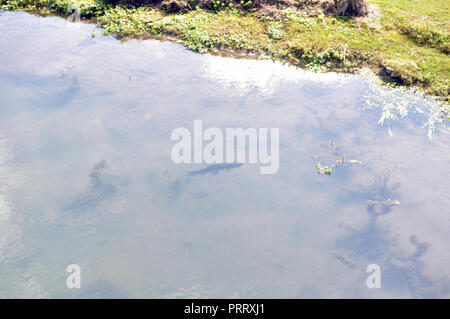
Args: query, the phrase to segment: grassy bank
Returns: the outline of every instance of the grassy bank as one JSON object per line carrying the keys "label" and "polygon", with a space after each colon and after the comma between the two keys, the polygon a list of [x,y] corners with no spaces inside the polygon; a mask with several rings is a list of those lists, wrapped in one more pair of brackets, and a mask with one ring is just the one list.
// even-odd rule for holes
{"label": "grassy bank", "polygon": [[160,9],[142,6],[137,8],[114,6],[97,0],[0,0],[2,7],[7,10],[21,10],[38,11],[42,14],[68,15],[69,9],[73,4],[79,8],[82,19],[92,19],[102,24],[105,34],[111,34],[121,38],[169,38],[181,43],[190,49],[199,52],[222,53],[226,52],[238,55],[248,55],[265,56],[286,61],[294,65],[317,70],[352,72],[364,66],[369,67],[388,81],[407,86],[417,87],[429,94],[440,96],[448,102],[450,94],[450,61],[449,57],[450,47],[450,0],[373,0],[369,1],[378,8],[379,16],[371,20],[358,18],[325,16],[325,15],[312,16],[290,9],[284,9],[276,17],[264,15],[252,8],[252,2],[242,2],[239,7],[229,2],[212,2],[210,10],[195,8],[195,0],[189,0],[190,7],[195,9],[183,13],[169,14]]}

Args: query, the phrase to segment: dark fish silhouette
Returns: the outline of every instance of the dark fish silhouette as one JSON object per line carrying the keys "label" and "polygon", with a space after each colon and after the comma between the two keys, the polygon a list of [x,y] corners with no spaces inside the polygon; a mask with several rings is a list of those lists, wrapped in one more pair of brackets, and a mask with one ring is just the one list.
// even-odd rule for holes
{"label": "dark fish silhouette", "polygon": [[93,209],[99,205],[102,201],[111,197],[116,194],[116,187],[104,178],[104,172],[107,167],[106,161],[103,160],[94,165],[89,175],[90,182],[89,189],[87,192],[80,194],[70,203],[62,206],[62,210],[67,211],[74,213],[81,213],[89,211]]}
{"label": "dark fish silhouette", "polygon": [[234,168],[235,168],[239,167],[243,165],[242,163],[225,163],[221,164],[217,164],[211,165],[203,169],[190,171],[188,172],[188,176],[203,175],[210,173],[214,175],[216,175],[221,171],[228,171]]}

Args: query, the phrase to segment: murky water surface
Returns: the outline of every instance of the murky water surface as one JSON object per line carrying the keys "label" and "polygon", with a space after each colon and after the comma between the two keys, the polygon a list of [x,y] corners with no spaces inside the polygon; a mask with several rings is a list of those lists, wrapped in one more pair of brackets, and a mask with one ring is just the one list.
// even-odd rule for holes
{"label": "murky water surface", "polygon": [[[389,122],[393,136],[389,136],[387,124],[378,125],[383,105],[367,108],[366,97],[377,92],[362,76],[311,73],[267,61],[241,60],[195,54],[174,43],[151,41],[121,43],[110,37],[92,37],[93,25],[69,23],[59,18],[41,18],[22,13],[3,13],[0,17],[0,297],[180,297],[290,297],[450,297],[450,156],[449,133],[437,127],[432,139],[427,138],[425,103],[415,101],[406,118]],[[193,128],[194,120],[203,120],[204,127],[233,128],[280,128],[280,168],[276,175],[260,175],[258,164],[204,170],[206,164],[174,164],[170,159],[172,130],[179,127]],[[78,263],[82,272],[82,289],[66,288],[66,266]],[[343,156],[363,163],[339,165],[329,176],[317,174],[316,161],[328,165]],[[380,290],[366,287],[367,265],[379,264],[382,274]]]}

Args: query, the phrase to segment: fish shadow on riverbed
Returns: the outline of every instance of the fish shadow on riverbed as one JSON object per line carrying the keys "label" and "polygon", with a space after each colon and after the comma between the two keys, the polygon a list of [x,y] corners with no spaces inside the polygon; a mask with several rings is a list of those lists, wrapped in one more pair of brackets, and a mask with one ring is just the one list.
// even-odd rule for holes
{"label": "fish shadow on riverbed", "polygon": [[[167,195],[169,202],[173,202],[180,198],[185,190],[189,187],[193,177],[197,176],[210,174],[211,175],[217,175],[221,172],[228,172],[232,169],[234,169],[242,166],[242,163],[222,163],[220,164],[213,164],[201,169],[188,171],[186,176],[179,178],[177,178],[167,183]],[[195,199],[200,199],[204,198],[208,196],[208,194],[203,192],[193,194]]]}
{"label": "fish shadow on riverbed", "polygon": [[82,194],[78,195],[76,199],[69,204],[63,206],[63,211],[68,211],[79,214],[84,212],[89,211],[97,207],[103,200],[112,197],[116,192],[116,188],[113,184],[106,180],[104,176],[104,172],[107,168],[106,161],[102,160],[93,166],[89,175],[90,182],[88,191]]}

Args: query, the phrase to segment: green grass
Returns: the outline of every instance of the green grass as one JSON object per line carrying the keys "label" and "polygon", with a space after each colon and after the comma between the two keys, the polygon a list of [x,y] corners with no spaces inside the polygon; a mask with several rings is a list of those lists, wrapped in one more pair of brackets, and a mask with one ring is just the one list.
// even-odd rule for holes
{"label": "green grass", "polygon": [[228,52],[237,55],[256,54],[286,61],[294,65],[321,71],[332,71],[353,72],[364,66],[369,67],[377,73],[390,75],[389,80],[404,85],[419,88],[429,94],[440,96],[448,102],[450,93],[449,77],[450,73],[449,42],[450,0],[375,0],[369,1],[379,8],[381,15],[378,27],[374,28],[376,21],[367,23],[357,19],[320,16],[316,17],[308,17],[286,9],[282,18],[275,21],[247,10],[240,10],[227,5],[210,11],[194,10],[187,13],[168,15],[159,10],[145,7],[135,8],[111,7],[95,0],[0,0],[4,8],[10,10],[34,10],[39,9],[41,13],[66,15],[69,4],[76,3],[81,7],[81,16],[86,19],[95,18],[103,27],[104,33],[114,35],[120,38],[154,38],[169,37],[181,43],[191,50],[203,53]]}

